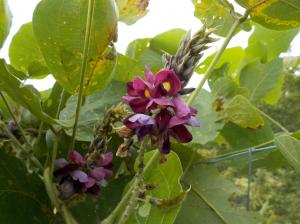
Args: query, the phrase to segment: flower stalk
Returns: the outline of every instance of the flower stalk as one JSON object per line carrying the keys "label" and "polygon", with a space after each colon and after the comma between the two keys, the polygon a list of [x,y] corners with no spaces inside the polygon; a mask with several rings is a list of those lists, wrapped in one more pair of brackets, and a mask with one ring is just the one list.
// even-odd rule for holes
{"label": "flower stalk", "polygon": [[236,20],[228,33],[221,47],[212,61],[207,69],[205,74],[200,83],[192,94],[187,101],[188,105],[190,105],[193,103],[200,91],[203,87],[206,81],[207,81],[216,65],[219,60],[223,54],[225,50],[232,38],[235,34],[236,31],[243,22],[248,18],[249,12],[250,11],[246,10],[243,16]]}

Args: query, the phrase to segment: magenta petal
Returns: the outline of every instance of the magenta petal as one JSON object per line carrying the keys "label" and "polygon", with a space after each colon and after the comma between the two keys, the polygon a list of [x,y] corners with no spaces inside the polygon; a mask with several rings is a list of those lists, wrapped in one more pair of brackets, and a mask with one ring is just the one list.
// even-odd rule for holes
{"label": "magenta petal", "polygon": [[88,182],[88,175],[84,172],[80,170],[76,170],[72,172],[71,175],[74,180],[78,180],[79,182],[84,183]]}
{"label": "magenta petal", "polygon": [[166,127],[168,126],[171,116],[168,110],[164,109],[162,110],[161,110],[159,114],[155,117],[157,125],[161,133],[162,132],[163,132]]}
{"label": "magenta petal", "polygon": [[132,122],[137,122],[142,125],[154,125],[155,123],[155,121],[151,116],[143,114],[136,114],[132,116],[128,119],[128,120]]}
{"label": "magenta petal", "polygon": [[139,76],[135,78],[133,82],[133,88],[138,91],[144,91],[146,87],[146,85],[144,81],[145,80],[142,80]]}
{"label": "magenta petal", "polygon": [[168,91],[169,95],[173,96],[176,95],[181,88],[180,80],[174,72],[170,70],[161,70],[161,71],[157,73],[155,83],[157,85],[165,83],[163,82],[168,82],[170,85],[171,89]]}
{"label": "magenta petal", "polygon": [[160,152],[164,154],[168,154],[170,152],[171,146],[169,137],[168,135],[164,137],[164,140],[162,146],[160,150]]}
{"label": "magenta petal", "polygon": [[190,115],[193,116],[194,116],[198,113],[197,109],[193,108],[194,107],[189,107],[190,109]]}
{"label": "magenta petal", "polygon": [[128,95],[133,96],[131,97],[135,97],[139,96],[138,92],[134,89],[133,84],[133,82],[128,82],[127,85],[127,91]]}
{"label": "magenta petal", "polygon": [[141,126],[140,125],[140,124],[136,122],[132,122],[128,120],[133,116],[135,115],[131,115],[129,116],[128,117],[124,119],[123,124],[128,128],[133,130]]}
{"label": "magenta petal", "polygon": [[194,127],[200,127],[200,123],[195,117],[191,116],[188,121],[188,124]]}
{"label": "magenta petal", "polygon": [[146,111],[146,107],[149,101],[147,98],[138,98],[130,100],[129,105],[133,111],[133,112],[138,113],[142,113]]}
{"label": "magenta petal", "polygon": [[176,114],[177,116],[182,118],[186,116],[190,115],[190,109],[189,107],[181,98],[177,97],[173,100],[173,102],[175,106]]}
{"label": "magenta petal", "polygon": [[113,171],[105,168],[103,168],[103,172],[105,173],[105,178],[113,176]]}
{"label": "magenta petal", "polygon": [[86,188],[89,188],[95,185],[96,181],[94,178],[90,177],[88,177],[88,180],[85,184]]}
{"label": "magenta petal", "polygon": [[165,98],[155,98],[151,99],[149,103],[148,103],[146,108],[148,109],[152,107],[153,104],[163,106],[171,106],[173,107],[174,105],[171,99]]}
{"label": "magenta petal", "polygon": [[101,179],[105,178],[106,174],[103,167],[98,167],[96,168],[91,171],[90,172],[90,177],[93,177],[96,181],[103,180]]}
{"label": "magenta petal", "polygon": [[177,125],[179,126],[175,126],[171,129],[172,131],[170,133],[173,137],[177,139],[179,142],[184,143],[190,142],[193,138],[191,134],[184,125]]}
{"label": "magenta petal", "polygon": [[188,120],[186,119],[175,116],[173,116],[170,120],[168,127],[171,128],[178,125],[182,125],[187,124]]}
{"label": "magenta petal", "polygon": [[56,160],[55,159],[54,163],[56,167],[61,168],[62,168],[69,164],[69,162],[63,158],[61,158]]}
{"label": "magenta petal", "polygon": [[99,166],[105,166],[109,165],[112,161],[113,157],[113,153],[112,152],[108,152],[108,153],[103,154],[100,159],[99,162]]}
{"label": "magenta petal", "polygon": [[148,82],[152,85],[154,85],[155,79],[155,77],[151,71],[147,66],[144,71],[145,78],[146,82]]}
{"label": "magenta petal", "polygon": [[71,150],[68,154],[68,158],[73,162],[76,164],[81,165],[79,166],[83,166],[85,164],[85,160],[84,159],[77,151],[73,150]]}

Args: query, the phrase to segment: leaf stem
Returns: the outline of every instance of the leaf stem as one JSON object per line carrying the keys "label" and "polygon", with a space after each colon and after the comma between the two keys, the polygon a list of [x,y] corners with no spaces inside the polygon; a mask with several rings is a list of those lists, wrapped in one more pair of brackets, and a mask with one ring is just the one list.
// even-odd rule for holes
{"label": "leaf stem", "polygon": [[71,145],[70,149],[74,148],[76,135],[80,111],[83,99],[84,78],[86,70],[90,41],[91,27],[93,18],[94,8],[94,0],[89,0],[88,5],[88,10],[87,17],[85,34],[83,52],[83,56],[80,74],[80,83],[78,96],[76,112],[75,117],[75,121],[74,123],[72,136]]}
{"label": "leaf stem", "polygon": [[235,21],[227,35],[221,47],[212,61],[207,69],[205,74],[200,83],[190,97],[187,102],[188,105],[191,105],[193,103],[200,91],[203,87],[206,81],[207,81],[216,65],[219,60],[223,54],[227,46],[234,35],[240,24],[244,22],[247,18],[249,14],[249,12],[250,11],[246,10],[243,16],[236,20]]}
{"label": "leaf stem", "polygon": [[[114,223],[117,217],[125,207],[127,204],[133,190],[135,186],[135,178],[137,177],[134,177],[134,182],[127,191],[119,203],[112,212],[106,219],[102,221],[102,224],[109,224]],[[144,174],[146,174],[152,168],[154,164],[158,159],[160,154],[158,150],[155,150],[154,154],[152,156],[148,162],[147,162],[145,167],[144,170]]]}
{"label": "leaf stem", "polygon": [[11,107],[8,101],[2,92],[3,91],[0,91],[0,95],[2,99],[10,114],[12,118],[15,122],[20,132],[22,137],[26,143],[26,144],[30,145],[30,144],[26,137],[25,132],[18,122],[16,117],[13,112]]}
{"label": "leaf stem", "polygon": [[287,129],[281,124],[277,121],[275,120],[270,116],[263,111],[258,108],[255,109],[274,124],[280,128],[283,132],[288,133],[289,133],[289,130]]}
{"label": "leaf stem", "polygon": [[58,119],[59,117],[60,111],[62,110],[63,102],[65,99],[66,93],[65,89],[62,89],[62,92],[61,92],[59,104],[56,112],[55,118]]}

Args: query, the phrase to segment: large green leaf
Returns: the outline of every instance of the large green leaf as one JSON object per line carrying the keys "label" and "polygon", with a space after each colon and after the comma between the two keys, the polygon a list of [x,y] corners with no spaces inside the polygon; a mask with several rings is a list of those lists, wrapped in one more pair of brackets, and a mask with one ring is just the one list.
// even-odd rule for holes
{"label": "large green leaf", "polygon": [[127,56],[133,59],[138,60],[145,49],[149,47],[149,45],[151,38],[146,38],[142,39],[137,39],[129,43],[126,50],[126,56]]}
{"label": "large green leaf", "polygon": [[[32,89],[25,85],[22,85],[20,81],[13,75],[12,75],[10,71],[7,70],[7,66],[4,60],[2,58],[0,61],[0,89],[1,91],[5,91],[13,100],[21,105],[27,109],[33,114],[40,119],[47,123],[57,123],[57,121],[45,113],[43,112],[39,96],[35,94],[32,90]],[[12,70],[12,68],[9,69]]]}
{"label": "large green leaf", "polygon": [[134,23],[146,15],[148,11],[147,9],[149,2],[149,0],[116,0],[117,5],[119,10],[119,20],[127,24],[128,25],[130,25]]}
{"label": "large green leaf", "polygon": [[[256,23],[254,31],[251,35],[248,40],[248,48],[257,49],[261,48],[262,46],[266,48],[267,54],[267,61],[270,61],[279,56],[281,52],[286,52],[289,48],[292,41],[299,31],[296,29],[284,31],[280,31],[268,29]],[[256,52],[252,51],[252,54],[256,54],[251,57],[261,58],[261,52],[262,51],[258,50]]]}
{"label": "large green leaf", "polygon": [[177,29],[172,29],[158,35],[154,37],[150,40],[150,47],[157,52],[161,54],[165,53],[166,52],[170,54],[175,55],[179,46],[179,43],[186,33],[186,31],[182,29]]}
{"label": "large green leaf", "polygon": [[232,183],[221,176],[218,172],[216,168],[210,165],[204,166],[197,165],[189,169],[185,176],[184,181],[186,184],[191,186],[191,190],[183,204],[180,213],[179,213],[175,223],[178,224],[184,223],[185,224],[204,223],[223,224],[238,224],[242,223],[249,224],[256,224],[259,220],[251,213],[239,210],[239,211],[232,208],[229,201],[229,197],[235,192],[238,192],[237,187]]}
{"label": "large green leaf", "polygon": [[248,64],[241,70],[240,77],[240,86],[249,88],[249,101],[256,101],[261,99],[265,96],[272,90],[276,87],[277,82],[283,74],[283,64],[282,59],[277,58],[268,63],[264,64],[260,63],[262,62],[256,61]]}
{"label": "large green leaf", "polygon": [[36,39],[33,33],[32,23],[27,23],[23,25],[15,35],[12,40],[9,50],[9,56],[11,63],[13,67],[27,74],[31,78],[42,78],[49,73],[47,66]]}
{"label": "large green leaf", "polygon": [[8,5],[8,1],[6,0],[0,0],[0,48],[1,48],[7,36],[8,36],[12,21],[12,15]]}
{"label": "large green leaf", "polygon": [[[72,0],[60,1],[62,0],[45,0],[40,2],[35,11],[33,17],[33,29],[50,72],[64,89],[74,94],[78,89],[80,80],[80,73],[83,56],[83,48],[86,29],[87,12],[88,6],[88,1]],[[88,62],[84,80],[84,94],[86,95],[104,88],[111,80],[116,60],[113,49],[107,47],[110,42],[115,39],[117,23],[117,18],[115,4],[113,0],[94,0],[94,12],[91,27],[90,41],[88,56]]]}
{"label": "large green leaf", "polygon": [[226,124],[222,130],[221,129],[221,134],[224,138],[229,144],[233,150],[238,150],[247,148],[259,145],[270,141],[274,139],[273,131],[267,121],[265,121],[265,125],[261,128],[255,129],[242,128],[234,124]]}
{"label": "large green leaf", "polygon": [[237,95],[231,100],[229,101],[225,107],[224,112],[224,118],[228,121],[233,123],[243,128],[251,128],[255,129],[260,127],[264,125],[264,121],[260,114],[247,98],[241,95]]}
{"label": "large green leaf", "polygon": [[[166,157],[167,161],[161,164],[157,162],[155,166],[150,170],[152,171],[145,174],[145,183],[158,184],[158,187],[153,190],[146,192],[151,196],[162,199],[168,199],[176,197],[182,190],[179,180],[182,174],[182,169],[180,161],[176,153],[172,152]],[[169,210],[165,211],[153,206],[152,205],[150,212],[147,217],[142,217],[136,212],[129,218],[131,219],[127,222],[131,224],[136,223],[157,223],[170,224],[174,223],[174,221],[180,209],[180,206],[178,206]],[[152,151],[145,154],[145,161],[148,161],[155,152]]]}
{"label": "large green leaf", "polygon": [[300,172],[300,141],[297,139],[291,136],[284,134],[286,135],[281,135],[276,137],[275,140],[275,142],[279,149],[283,155],[289,162],[297,171],[298,172]]}
{"label": "large green leaf", "polygon": [[28,223],[48,223],[49,217],[48,217],[51,213],[50,204],[42,180],[35,174],[28,174],[24,165],[17,159],[7,155],[0,149],[0,207],[1,211],[0,218],[0,223],[11,223],[20,224],[25,222]]}
{"label": "large green leaf", "polygon": [[280,30],[289,29],[300,27],[300,2],[297,0],[268,0],[264,1],[258,0],[234,0],[238,3],[245,8],[250,9],[250,13],[252,20],[253,20],[268,28]]}
{"label": "large green leaf", "polygon": [[[83,106],[82,104],[79,120],[77,131],[76,139],[82,141],[91,141],[93,138],[93,130],[96,123],[99,119],[102,119],[102,116],[106,109],[108,109],[113,105],[117,104],[121,101],[122,97],[125,93],[125,84],[117,81],[112,81],[107,87],[104,91],[98,92],[86,97]],[[61,112],[59,117],[61,121],[69,123],[73,123],[74,121],[76,110],[77,100],[77,96],[71,96],[68,100],[65,108]],[[68,135],[72,135],[72,129],[67,129],[66,132]]]}
{"label": "large green leaf", "polygon": [[201,90],[200,95],[199,93],[193,105],[198,111],[197,118],[200,121],[201,125],[200,127],[194,127],[190,128],[191,133],[192,131],[193,137],[193,142],[198,143],[204,144],[215,139],[218,135],[220,128],[221,130],[224,124],[221,122],[219,122],[221,118],[217,112],[213,110],[213,103],[214,99],[213,95],[209,92],[205,90]]}

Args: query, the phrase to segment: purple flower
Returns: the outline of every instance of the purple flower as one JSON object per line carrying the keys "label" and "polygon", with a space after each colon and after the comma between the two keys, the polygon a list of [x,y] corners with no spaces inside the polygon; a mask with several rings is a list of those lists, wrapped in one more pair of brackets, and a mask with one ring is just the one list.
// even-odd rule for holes
{"label": "purple flower", "polygon": [[170,96],[175,96],[179,91],[181,87],[180,82],[178,78],[174,72],[170,70],[163,70],[159,72],[154,76],[149,69],[145,69],[145,80],[137,76],[132,82],[127,82],[127,89],[128,95],[123,97],[124,102],[130,106],[132,110],[136,113],[144,113],[148,108],[154,109],[160,106],[173,106],[172,100],[167,97]]}
{"label": "purple flower", "polygon": [[68,160],[61,158],[56,160],[55,164],[58,169],[54,171],[54,176],[61,178],[60,185],[60,194],[61,198],[66,199],[75,193],[82,193],[87,192],[95,194],[99,193],[101,187],[105,186],[104,182],[107,183],[106,179],[112,176],[113,172],[110,170],[113,154],[110,152],[102,154],[97,157],[92,161],[90,161],[89,156],[83,157],[76,150],[71,150],[68,154]]}

